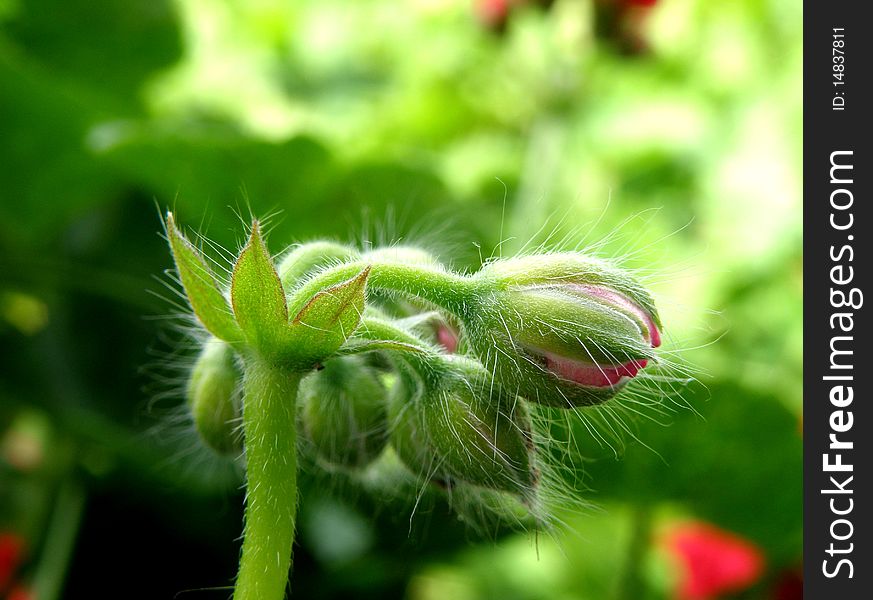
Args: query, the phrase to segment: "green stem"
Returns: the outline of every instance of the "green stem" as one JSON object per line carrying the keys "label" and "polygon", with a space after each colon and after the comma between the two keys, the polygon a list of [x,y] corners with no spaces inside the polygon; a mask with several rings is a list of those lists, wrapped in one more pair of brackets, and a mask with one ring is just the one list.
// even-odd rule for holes
{"label": "green stem", "polygon": [[463,312],[465,306],[476,292],[477,281],[430,265],[364,259],[339,265],[324,271],[305,283],[295,291],[289,306],[289,314],[293,316],[319,291],[352,278],[369,266],[371,270],[367,282],[369,288],[382,290],[424,300],[456,315]]}
{"label": "green stem", "polygon": [[412,346],[418,349],[419,353],[424,354],[435,354],[439,352],[436,347],[403,328],[399,327],[387,319],[378,317],[364,316],[360,326],[355,335],[362,338],[376,341],[383,340],[398,342]]}
{"label": "green stem", "polygon": [[[404,329],[387,320],[366,316],[355,334],[366,339],[396,341],[417,348],[415,351],[389,351],[404,363],[411,367],[432,386],[437,386],[446,375],[460,375],[475,379],[487,378],[490,374],[480,363],[465,356],[445,354]],[[398,365],[401,371],[403,365]]]}
{"label": "green stem", "polygon": [[82,485],[70,474],[60,487],[51,519],[48,525],[44,550],[33,579],[36,597],[42,600],[54,600],[60,597],[64,582],[75,545],[76,537],[80,526],[85,504],[85,491]]}
{"label": "green stem", "polygon": [[646,553],[651,541],[652,515],[651,511],[647,506],[637,505],[633,507],[631,536],[628,543],[623,571],[616,596],[617,600],[633,600],[645,596],[645,584],[642,574],[642,569]]}
{"label": "green stem", "polygon": [[298,385],[302,374],[274,367],[254,358],[246,362],[244,381],[244,400],[243,415],[245,438],[247,483],[245,529],[239,573],[234,594],[234,600],[280,600],[283,596],[288,580],[295,529],[297,501],[297,474],[295,408]]}
{"label": "green stem", "polygon": [[370,340],[385,340],[403,343],[416,347],[417,351],[405,352],[399,351],[389,352],[393,357],[400,376],[410,385],[417,387],[420,377],[433,384],[440,380],[440,372],[444,371],[444,366],[440,363],[441,357],[437,349],[418,337],[386,320],[365,316],[355,335]]}

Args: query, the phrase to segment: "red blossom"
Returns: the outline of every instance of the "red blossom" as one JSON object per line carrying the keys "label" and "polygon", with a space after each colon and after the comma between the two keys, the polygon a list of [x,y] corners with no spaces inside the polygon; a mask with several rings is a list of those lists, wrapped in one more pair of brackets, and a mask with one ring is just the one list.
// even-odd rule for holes
{"label": "red blossom", "polygon": [[674,555],[682,565],[683,574],[675,596],[681,600],[710,600],[726,593],[745,590],[759,580],[764,570],[765,559],[763,553],[755,544],[732,533],[705,523],[686,523],[675,527],[665,535],[665,544],[670,553]]}
{"label": "red blossom", "polygon": [[505,25],[512,7],[512,0],[477,0],[475,4],[475,8],[477,16],[482,24],[489,28],[496,29],[502,29]]}
{"label": "red blossom", "polygon": [[3,592],[11,582],[16,571],[23,558],[25,544],[23,539],[17,534],[6,532],[0,532],[0,592]]}
{"label": "red blossom", "polygon": [[10,592],[7,597],[7,600],[36,600],[36,595],[30,587],[22,584],[17,584]]}

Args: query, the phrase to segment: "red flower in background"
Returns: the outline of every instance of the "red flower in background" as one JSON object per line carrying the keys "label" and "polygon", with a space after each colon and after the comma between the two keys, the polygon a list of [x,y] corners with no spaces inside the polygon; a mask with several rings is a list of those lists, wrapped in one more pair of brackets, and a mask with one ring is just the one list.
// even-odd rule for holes
{"label": "red flower in background", "polygon": [[7,597],[7,600],[35,600],[36,597],[32,590],[26,586],[18,585],[12,589]]}
{"label": "red flower in background", "polygon": [[705,523],[687,523],[675,527],[666,534],[664,541],[668,551],[682,563],[683,575],[675,597],[683,600],[709,600],[726,593],[744,590],[759,580],[764,570],[765,561],[763,553],[755,544],[734,534]]}
{"label": "red flower in background", "polygon": [[475,4],[475,10],[478,18],[483,25],[492,30],[498,31],[505,28],[513,4],[513,0],[477,0]]}
{"label": "red flower in background", "polygon": [[12,581],[19,564],[23,561],[23,557],[25,544],[23,539],[19,536],[15,534],[6,532],[0,532],[0,595],[4,592]]}

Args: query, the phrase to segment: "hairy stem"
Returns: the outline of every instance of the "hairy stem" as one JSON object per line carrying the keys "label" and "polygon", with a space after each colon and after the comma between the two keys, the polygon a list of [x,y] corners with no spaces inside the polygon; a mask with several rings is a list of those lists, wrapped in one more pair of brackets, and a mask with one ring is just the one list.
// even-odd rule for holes
{"label": "hairy stem", "polygon": [[244,538],[239,572],[233,600],[279,600],[283,598],[290,567],[297,503],[297,469],[295,415],[296,396],[301,374],[278,368],[254,358],[247,361],[244,376],[244,398],[243,415],[245,439],[247,484]]}
{"label": "hairy stem", "polygon": [[294,291],[289,308],[289,314],[295,315],[315,293],[356,276],[367,267],[371,268],[367,283],[368,287],[419,299],[429,302],[453,314],[459,314],[475,293],[475,286],[479,285],[476,280],[429,265],[377,260],[359,260],[339,265],[323,271]]}
{"label": "hairy stem", "polygon": [[350,260],[359,256],[358,252],[348,246],[326,241],[319,241],[305,244],[297,248],[285,256],[278,268],[279,275],[285,289],[292,289],[311,269],[327,266],[333,263]]}
{"label": "hairy stem", "polygon": [[445,354],[404,329],[385,319],[365,316],[360,326],[355,335],[374,340],[388,340],[406,344],[418,350],[412,351],[388,351],[396,358],[415,369],[419,375],[428,378],[433,386],[447,375],[460,375],[474,379],[483,379],[489,377],[489,372],[479,363],[465,356]]}

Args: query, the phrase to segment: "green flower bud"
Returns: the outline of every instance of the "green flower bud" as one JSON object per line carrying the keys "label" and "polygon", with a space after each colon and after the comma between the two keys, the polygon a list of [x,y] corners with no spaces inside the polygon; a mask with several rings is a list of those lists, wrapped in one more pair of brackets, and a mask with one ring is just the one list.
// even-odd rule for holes
{"label": "green flower bud", "polygon": [[[392,408],[393,424],[392,443],[401,459],[414,471],[444,482],[459,481],[493,490],[507,491],[527,498],[532,494],[538,479],[530,423],[523,403],[503,393],[497,385],[491,386],[483,373],[446,373],[437,385],[424,387],[422,393],[405,398],[395,393]],[[460,366],[467,371],[482,370],[480,366],[463,357],[446,358],[446,364]],[[409,382],[399,384],[407,386],[402,392],[408,392]],[[474,365],[479,369],[465,369]]]}
{"label": "green flower bud", "polygon": [[328,360],[323,369],[310,374],[301,381],[298,398],[303,432],[312,443],[318,456],[329,463],[341,466],[361,468],[379,456],[387,442],[388,428],[386,400],[387,392],[382,384],[376,371],[359,356],[351,356]]}
{"label": "green flower bud", "polygon": [[187,401],[196,429],[205,443],[218,453],[225,454],[242,451],[242,441],[236,422],[240,415],[239,388],[241,374],[234,360],[233,350],[225,343],[214,338],[207,341],[192,370],[187,389]]}
{"label": "green flower bud", "polygon": [[439,394],[430,395],[422,404],[423,422],[430,442],[450,477],[483,487],[527,495],[532,492],[538,476],[533,464],[533,448],[530,427],[521,403],[509,403],[506,398],[489,398],[487,389],[474,391],[465,384]]}
{"label": "green flower bud", "polygon": [[284,288],[290,290],[297,286],[305,277],[320,269],[322,269],[337,263],[353,259],[358,257],[358,251],[348,246],[328,241],[314,241],[297,246],[286,255],[279,264],[278,272]]}
{"label": "green flower bud", "polygon": [[447,474],[435,471],[435,456],[427,438],[420,410],[420,386],[412,383],[407,377],[399,377],[392,387],[388,405],[388,415],[390,426],[390,444],[402,462],[415,474],[427,477],[442,487],[448,486]]}
{"label": "green flower bud", "polygon": [[520,394],[539,403],[563,408],[596,404],[611,398],[655,356],[653,349],[660,345],[660,323],[651,295],[626,272],[602,261],[573,254],[551,254],[496,261],[483,268],[477,275],[482,291],[464,318],[465,331],[472,350],[494,370],[496,376],[508,389],[517,389]]}

